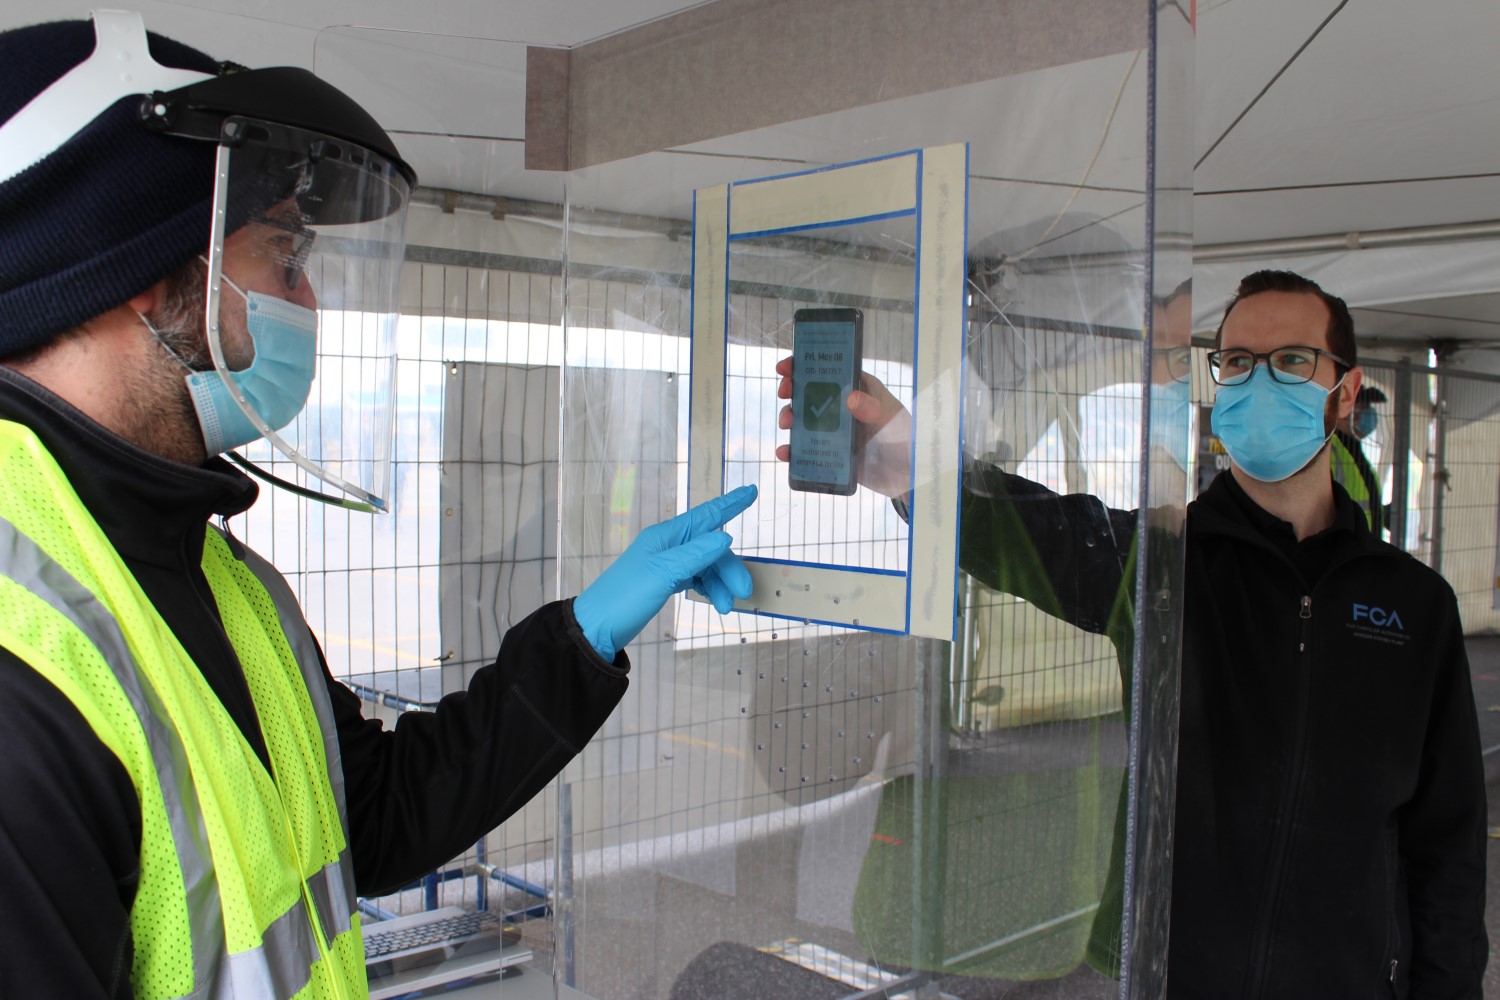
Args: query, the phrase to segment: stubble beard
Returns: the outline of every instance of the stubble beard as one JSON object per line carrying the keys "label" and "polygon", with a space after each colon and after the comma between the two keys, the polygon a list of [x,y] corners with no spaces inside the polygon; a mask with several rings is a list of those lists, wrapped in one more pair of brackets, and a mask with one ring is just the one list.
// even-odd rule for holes
{"label": "stubble beard", "polygon": [[185,379],[189,369],[202,370],[212,367],[208,354],[204,318],[204,277],[198,267],[190,267],[174,276],[163,304],[148,317],[158,336],[151,337],[145,361],[138,369],[122,374],[120,413],[127,439],[153,454],[184,464],[200,465],[208,458],[197,414]]}

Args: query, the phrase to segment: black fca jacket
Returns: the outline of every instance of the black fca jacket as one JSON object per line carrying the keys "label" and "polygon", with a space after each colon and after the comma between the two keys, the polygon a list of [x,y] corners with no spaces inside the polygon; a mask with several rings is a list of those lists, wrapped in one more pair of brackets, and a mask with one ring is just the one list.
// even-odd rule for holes
{"label": "black fca jacket", "polygon": [[[1476,715],[1455,595],[1440,575],[1370,534],[1361,509],[1339,488],[1336,526],[1298,544],[1289,526],[1260,509],[1225,473],[1187,511],[1180,725],[1169,964],[1170,998],[1478,998],[1488,948],[1484,922],[1486,801]],[[1134,546],[1135,514],[1105,509],[1093,496],[1060,496],[998,470],[978,470],[967,478],[963,511],[964,567],[989,585],[1018,594],[1084,628],[1128,642],[1120,585]]]}
{"label": "black fca jacket", "polygon": [[[407,713],[391,731],[361,715],[359,698],[328,676],[343,762],[357,890],[364,896],[393,891],[465,850],[544,787],[596,732],[627,689],[628,660],[605,663],[583,638],[567,601],[545,606],[508,630],[496,662],[476,672],[467,692],[449,695],[434,713]],[[8,650],[0,652],[0,997],[128,998],[132,952],[128,916],[136,887],[141,831],[140,811],[131,778],[66,697]],[[0,418],[24,423],[37,433],[260,757],[267,758],[246,683],[223,630],[200,565],[204,526],[209,516],[240,514],[255,500],[257,486],[220,459],[197,469],[160,460],[125,443],[39,387],[0,365]]]}

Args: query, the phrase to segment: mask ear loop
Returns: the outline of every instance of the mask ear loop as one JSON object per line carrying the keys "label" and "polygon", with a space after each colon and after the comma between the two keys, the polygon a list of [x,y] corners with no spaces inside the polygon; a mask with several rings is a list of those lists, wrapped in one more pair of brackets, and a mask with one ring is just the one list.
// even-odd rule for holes
{"label": "mask ear loop", "polygon": [[[1318,453],[1321,454],[1322,448],[1326,447],[1337,431],[1338,427],[1339,418],[1336,413],[1331,427],[1326,433]],[[1340,389],[1352,367],[1343,373],[1335,384],[1328,391],[1328,396],[1331,396]]]}
{"label": "mask ear loop", "polygon": [[[357,499],[333,497],[292,484],[257,467],[234,452],[227,453],[235,462],[269,483],[332,505],[360,511],[385,513],[389,511],[385,501],[312,462],[278,435],[251,404],[232,375],[224,357],[220,337],[219,310],[221,280],[228,280],[222,270],[231,147],[220,142],[216,150],[216,168],[205,302],[205,329],[210,355],[230,397],[245,415],[255,429],[285,457],[311,475]],[[235,127],[232,122],[225,122],[226,132]]]}
{"label": "mask ear loop", "polygon": [[136,311],[136,315],[151,334],[158,345],[189,374],[197,372],[182,355],[166,341],[159,330],[144,313]]}

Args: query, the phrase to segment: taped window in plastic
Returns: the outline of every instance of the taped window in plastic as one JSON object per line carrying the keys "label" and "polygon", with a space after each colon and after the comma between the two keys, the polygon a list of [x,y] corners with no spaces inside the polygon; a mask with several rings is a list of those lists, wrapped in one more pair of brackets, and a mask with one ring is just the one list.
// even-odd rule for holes
{"label": "taped window in plastic", "polygon": [[[694,201],[693,387],[690,489],[694,496],[711,496],[746,482],[757,482],[762,500],[731,527],[756,583],[755,595],[740,607],[776,617],[949,639],[954,636],[959,431],[967,149],[956,145],[698,190]],[[862,303],[866,369],[890,379],[911,414],[910,430],[888,445],[910,453],[909,531],[878,495],[832,496],[793,489],[786,470],[764,453],[748,463],[735,452],[745,444],[765,449],[765,433],[735,436],[736,423],[765,421],[777,408],[764,394],[778,356],[791,356],[798,305],[853,312]],[[736,312],[733,290],[749,286],[738,264],[745,258],[779,254],[787,261],[785,285],[802,289],[798,298],[781,297],[775,311]],[[860,286],[839,287],[842,259],[859,260]],[[807,407],[842,408],[845,401],[834,394]]]}

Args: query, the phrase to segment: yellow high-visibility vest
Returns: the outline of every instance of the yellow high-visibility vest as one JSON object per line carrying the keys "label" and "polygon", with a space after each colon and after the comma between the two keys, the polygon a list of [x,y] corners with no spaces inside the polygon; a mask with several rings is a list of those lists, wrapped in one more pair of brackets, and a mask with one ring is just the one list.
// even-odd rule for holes
{"label": "yellow high-visibility vest", "polygon": [[[1380,485],[1371,468],[1368,481],[1359,464],[1339,433],[1332,435],[1330,457],[1333,478],[1364,511],[1369,527],[1379,537],[1383,525],[1383,512]],[[1367,461],[1364,468],[1369,468]]]}
{"label": "yellow high-visibility vest", "polygon": [[348,842],[341,767],[328,693],[315,647],[290,589],[273,567],[247,550],[239,558],[224,537],[206,525],[202,567],[248,684],[272,765],[269,772],[135,580],[36,435],[21,424],[0,420],[0,643],[65,694],[133,779],[142,815],[140,877],[129,919],[134,942],[132,985],[137,998],[259,997],[352,1000],[369,996]]}

